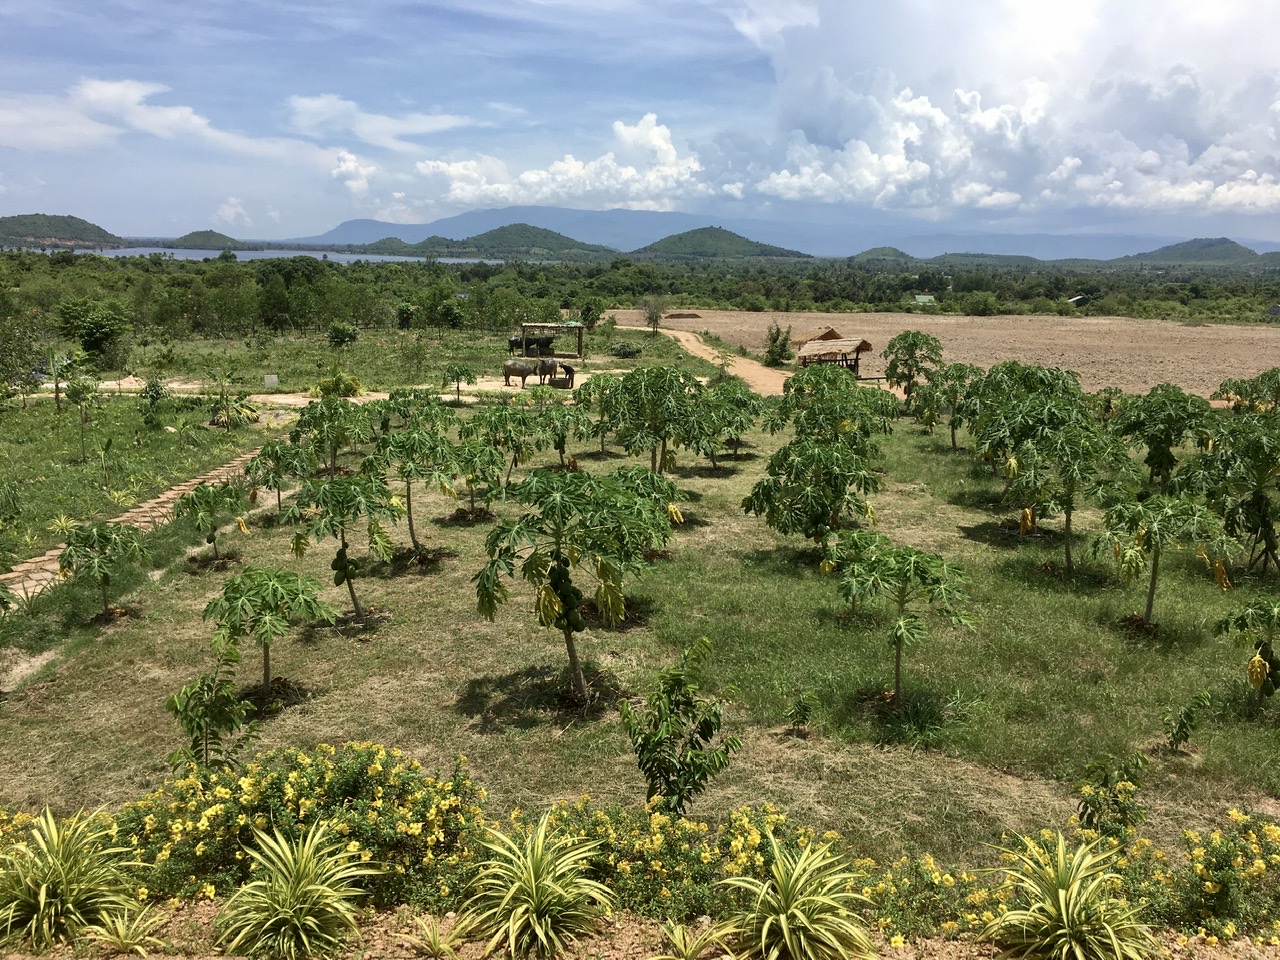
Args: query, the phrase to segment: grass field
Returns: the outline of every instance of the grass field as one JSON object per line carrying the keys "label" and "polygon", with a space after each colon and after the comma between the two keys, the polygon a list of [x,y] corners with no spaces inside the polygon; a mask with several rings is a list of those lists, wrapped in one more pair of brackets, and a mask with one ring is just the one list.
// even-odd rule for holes
{"label": "grass field", "polygon": [[[902,420],[885,446],[886,487],[872,498],[884,534],[959,561],[971,578],[973,631],[934,624],[930,641],[907,650],[904,673],[909,710],[890,713],[876,707],[893,674],[886,619],[875,612],[848,613],[807,542],[776,535],[739,505],[782,438],[753,432],[740,460],[726,459],[719,471],[683,452],[674,477],[686,494],[685,518],[665,557],[629,585],[633,616],[619,629],[592,628],[579,645],[589,662],[630,694],[644,694],[656,672],[702,635],[713,643],[703,682],[730,702],[729,725],[745,746],[693,812],[712,819],[743,803],[772,801],[818,827],[840,830],[857,848],[881,858],[905,849],[981,863],[1001,833],[1063,823],[1074,808],[1076,784],[1092,761],[1146,750],[1151,758],[1143,797],[1152,805],[1151,834],[1169,836],[1217,818],[1232,804],[1270,810],[1280,777],[1272,763],[1280,738],[1274,717],[1243,718],[1245,651],[1210,638],[1213,620],[1275,585],[1246,582],[1225,596],[1194,556],[1168,559],[1156,603],[1157,635],[1135,637],[1118,622],[1142,603],[1142,586],[1121,584],[1108,556],[1084,562],[1075,577],[1064,578],[1055,523],[1042,538],[1023,540],[1000,524],[1013,514],[999,502],[1000,485],[937,437]],[[435,561],[402,576],[368,569],[358,583],[362,601],[390,618],[370,630],[301,630],[272,653],[274,669],[310,692],[310,698],[264,724],[263,747],[370,739],[401,747],[430,767],[447,767],[460,752],[490,792],[492,813],[587,794],[636,807],[645,791],[613,706],[583,716],[556,708],[565,662],[562,639],[535,624],[530,591],[518,584],[492,624],[478,617],[471,578],[482,566],[487,525],[458,522],[454,502],[424,490],[415,508]],[[127,583],[131,616],[100,632],[86,625],[94,595],[70,584],[42,601],[33,620],[16,616],[5,628],[7,640],[35,650],[65,639],[61,654],[0,706],[0,805],[70,809],[135,799],[161,779],[180,734],[162,700],[212,663],[202,610],[223,580],[181,560],[186,539],[172,530],[161,553],[173,563]],[[257,525],[251,537],[229,534],[244,563],[292,568],[327,582],[332,551],[322,544],[300,561],[289,555],[290,529]],[[1202,689],[1214,699],[1186,754],[1161,753],[1161,716]],[[790,736],[783,720],[788,703],[803,691],[814,691],[819,705],[810,737]],[[586,441],[569,450],[590,471],[633,462]],[[257,656],[249,650],[239,672],[246,689],[259,674]],[[1083,545],[1099,525],[1096,512],[1077,516]],[[328,587],[328,600],[346,606],[346,591]],[[526,467],[553,463],[553,452]]]}

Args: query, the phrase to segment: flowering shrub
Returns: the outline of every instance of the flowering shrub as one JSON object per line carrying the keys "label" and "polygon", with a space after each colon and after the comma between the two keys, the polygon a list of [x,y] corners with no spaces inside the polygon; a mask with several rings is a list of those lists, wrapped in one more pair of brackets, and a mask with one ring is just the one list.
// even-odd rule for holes
{"label": "flowering shrub", "polygon": [[574,803],[560,803],[551,813],[551,824],[562,832],[575,833],[601,843],[591,862],[592,876],[615,891],[620,907],[646,916],[679,919],[722,913],[732,892],[717,888],[717,883],[728,876],[742,875],[765,878],[771,857],[767,836],[770,832],[787,849],[797,849],[810,843],[812,831],[791,826],[784,815],[768,804],[759,809],[742,807],[719,826],[666,814],[652,807],[643,812],[595,807],[587,796]]}
{"label": "flowering shrub", "polygon": [[935,935],[940,933],[948,937],[975,931],[994,915],[991,911],[999,904],[999,890],[994,891],[974,873],[965,871],[951,872],[937,864],[933,857],[927,854],[919,858],[903,857],[883,866],[868,858],[854,860],[854,866],[866,876],[861,892],[870,902],[870,913],[885,937]]}
{"label": "flowering shrub", "polygon": [[248,880],[254,867],[242,848],[253,840],[253,831],[277,828],[287,835],[325,819],[360,860],[382,865],[386,872],[366,883],[371,897],[379,905],[412,903],[438,907],[455,905],[472,871],[474,842],[483,825],[484,791],[472,785],[461,759],[448,779],[425,776],[417,762],[373,743],[352,743],[337,747],[321,744],[312,753],[289,748],[260,755],[239,774],[188,768],[186,774],[120,811],[118,833],[135,847],[137,859],[155,866],[146,879],[154,895],[205,896],[229,892]]}

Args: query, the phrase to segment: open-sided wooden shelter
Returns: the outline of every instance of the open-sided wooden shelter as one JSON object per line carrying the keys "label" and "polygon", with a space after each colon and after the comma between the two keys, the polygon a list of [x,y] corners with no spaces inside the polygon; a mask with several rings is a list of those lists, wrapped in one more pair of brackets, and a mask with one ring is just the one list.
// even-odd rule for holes
{"label": "open-sided wooden shelter", "polygon": [[850,369],[855,375],[859,374],[860,353],[872,350],[872,345],[864,339],[843,338],[838,339],[812,340],[804,344],[797,352],[797,362],[801,367],[816,363],[837,364]]}
{"label": "open-sided wooden shelter", "polygon": [[[540,336],[549,336],[558,337],[563,334],[576,335],[576,351],[572,353],[561,351],[554,351],[551,356],[573,356],[579,358],[583,357],[585,327],[581,323],[575,322],[549,323],[521,323],[521,337],[528,343]],[[527,349],[522,349],[521,353],[527,353]]]}

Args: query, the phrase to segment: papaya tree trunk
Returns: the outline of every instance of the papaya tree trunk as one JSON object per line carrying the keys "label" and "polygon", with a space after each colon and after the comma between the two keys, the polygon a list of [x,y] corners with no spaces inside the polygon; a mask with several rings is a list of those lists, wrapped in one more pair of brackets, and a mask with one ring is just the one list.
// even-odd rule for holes
{"label": "papaya tree trunk", "polygon": [[263,672],[262,691],[264,700],[270,696],[272,675],[271,671],[270,650],[270,643],[262,643],[263,661]]}
{"label": "papaya tree trunk", "polygon": [[1147,626],[1151,624],[1160,558],[1160,551],[1158,547],[1153,549],[1152,553],[1151,572],[1143,621]]}
{"label": "papaya tree trunk", "polygon": [[894,694],[893,701],[895,709],[901,706],[901,673],[902,651],[903,644],[900,638],[895,641],[894,686]]}
{"label": "papaya tree trunk", "polygon": [[104,617],[109,619],[110,615],[110,610],[108,590],[109,590],[109,578],[105,576],[100,579],[100,586]]}
{"label": "papaya tree trunk", "polygon": [[1069,576],[1074,572],[1072,552],[1072,524],[1073,512],[1069,507],[1064,510],[1064,539],[1066,572]]}
{"label": "papaya tree trunk", "polygon": [[406,490],[406,519],[412,547],[415,553],[420,552],[421,548],[417,538],[414,522],[411,494],[411,481],[405,480]]}
{"label": "papaya tree trunk", "polygon": [[568,656],[570,664],[570,668],[575,697],[579,703],[585,704],[589,698],[584,674],[577,651],[572,628],[566,625],[563,631]]}

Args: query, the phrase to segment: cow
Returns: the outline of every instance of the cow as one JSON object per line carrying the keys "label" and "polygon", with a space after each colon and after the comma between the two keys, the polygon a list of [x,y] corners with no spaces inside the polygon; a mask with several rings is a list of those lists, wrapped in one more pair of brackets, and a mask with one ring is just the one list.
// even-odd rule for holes
{"label": "cow", "polygon": [[568,389],[573,389],[574,385],[575,371],[574,367],[565,363],[561,363],[560,367],[563,372],[566,385]]}
{"label": "cow", "polygon": [[526,379],[539,371],[535,365],[515,360],[509,360],[504,363],[503,368],[504,379],[506,386],[511,386],[511,377],[516,376],[520,378],[522,390],[524,388]]}
{"label": "cow", "polygon": [[538,356],[551,353],[554,340],[554,336],[529,337],[521,336],[513,336],[508,339],[509,356],[518,352],[528,356]]}
{"label": "cow", "polygon": [[548,377],[554,378],[556,374],[558,365],[554,359],[540,359],[536,367],[540,385],[545,385]]}

